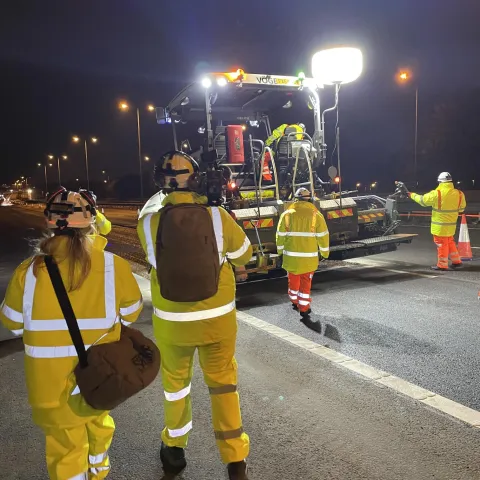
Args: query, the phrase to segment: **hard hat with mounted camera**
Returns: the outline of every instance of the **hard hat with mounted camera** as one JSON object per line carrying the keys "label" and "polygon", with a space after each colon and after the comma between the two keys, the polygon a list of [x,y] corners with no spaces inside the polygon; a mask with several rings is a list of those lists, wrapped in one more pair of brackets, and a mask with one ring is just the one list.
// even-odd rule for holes
{"label": "hard hat with mounted camera", "polygon": [[438,177],[438,181],[439,183],[443,183],[452,182],[452,177],[450,173],[446,172],[442,172]]}
{"label": "hard hat with mounted camera", "polygon": [[156,185],[161,189],[168,191],[191,191],[200,193],[204,185],[204,176],[200,173],[198,163],[189,155],[183,152],[174,150],[166,153],[161,158],[156,164],[154,168],[154,180]]}
{"label": "hard hat with mounted camera", "polygon": [[96,215],[96,205],[94,199],[88,191],[72,192],[62,187],[57,190],[48,198],[44,212],[47,219],[47,227],[51,229],[65,230],[74,228],[78,229],[91,227],[94,224]]}

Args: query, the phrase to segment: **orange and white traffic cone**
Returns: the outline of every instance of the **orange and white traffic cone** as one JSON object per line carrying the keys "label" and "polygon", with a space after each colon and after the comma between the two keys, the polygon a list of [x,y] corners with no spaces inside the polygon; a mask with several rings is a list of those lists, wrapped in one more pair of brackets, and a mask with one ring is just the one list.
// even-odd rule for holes
{"label": "orange and white traffic cone", "polygon": [[467,224],[466,218],[465,214],[462,214],[462,218],[460,228],[458,244],[458,251],[462,261],[471,261],[473,258],[470,241]]}

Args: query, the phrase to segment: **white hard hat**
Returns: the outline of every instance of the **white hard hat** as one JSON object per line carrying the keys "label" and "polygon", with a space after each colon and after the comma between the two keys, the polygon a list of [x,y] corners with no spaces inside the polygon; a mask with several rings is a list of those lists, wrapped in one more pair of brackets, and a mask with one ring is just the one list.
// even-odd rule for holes
{"label": "white hard hat", "polygon": [[438,181],[439,183],[443,183],[452,182],[452,177],[450,173],[446,172],[442,172],[438,177]]}
{"label": "white hard hat", "polygon": [[199,170],[197,162],[189,155],[180,151],[167,152],[159,161],[154,168],[154,179],[157,187],[176,190],[195,190],[196,186],[195,180]]}
{"label": "white hard hat", "polygon": [[307,189],[303,187],[300,187],[295,193],[294,197],[298,199],[309,200],[311,199],[311,192]]}
{"label": "white hard hat", "polygon": [[59,229],[74,228],[78,229],[85,228],[92,226],[95,222],[96,210],[95,202],[91,195],[86,191],[74,192],[68,191],[62,187],[54,193],[48,198],[44,214],[47,218],[47,227],[51,229]]}

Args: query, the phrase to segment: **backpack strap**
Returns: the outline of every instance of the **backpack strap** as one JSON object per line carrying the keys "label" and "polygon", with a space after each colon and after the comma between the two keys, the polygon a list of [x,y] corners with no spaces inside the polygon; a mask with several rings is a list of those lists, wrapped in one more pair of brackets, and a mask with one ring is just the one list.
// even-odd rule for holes
{"label": "backpack strap", "polygon": [[437,204],[438,204],[437,206],[438,210],[441,210],[442,198],[442,196],[440,190],[437,190]]}
{"label": "backpack strap", "polygon": [[72,341],[75,347],[81,368],[88,367],[87,354],[81,333],[79,328],[78,323],[61,276],[58,266],[52,256],[45,256],[44,261],[58,301],[67,324]]}

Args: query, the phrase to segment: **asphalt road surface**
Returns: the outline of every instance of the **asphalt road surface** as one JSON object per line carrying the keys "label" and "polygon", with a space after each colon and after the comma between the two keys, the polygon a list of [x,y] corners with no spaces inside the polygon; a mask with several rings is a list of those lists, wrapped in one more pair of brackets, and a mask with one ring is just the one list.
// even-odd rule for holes
{"label": "asphalt road surface", "polygon": [[[252,440],[251,475],[252,480],[297,479],[382,479],[480,479],[480,434],[478,430],[410,398],[383,387],[315,355],[299,342],[295,345],[275,336],[273,332],[293,333],[395,375],[476,410],[480,409],[478,390],[480,354],[477,349],[480,263],[472,262],[463,270],[438,275],[427,268],[435,261],[434,247],[426,228],[415,228],[420,237],[396,252],[327,266],[315,276],[313,292],[313,318],[323,322],[325,336],[306,329],[287,302],[285,278],[238,285],[238,309],[272,325],[272,334],[240,320],[237,354],[244,425]],[[23,379],[21,340],[0,342],[0,433],[2,480],[45,479],[42,435],[31,421]],[[162,479],[158,452],[162,422],[162,390],[158,379],[154,385],[113,412],[118,428],[111,452],[113,479]],[[189,465],[183,479],[226,479],[211,433],[208,394],[197,368],[193,386],[194,426],[188,450]],[[13,268],[28,252],[27,238],[37,236],[44,220],[38,210],[0,207],[0,247],[0,292],[2,296]],[[132,258],[138,254],[133,229],[114,227],[108,247]],[[139,325],[145,333],[151,334],[150,318],[151,308],[147,300]],[[471,229],[472,246],[480,246],[479,232]],[[145,275],[142,265],[135,269]]]}

